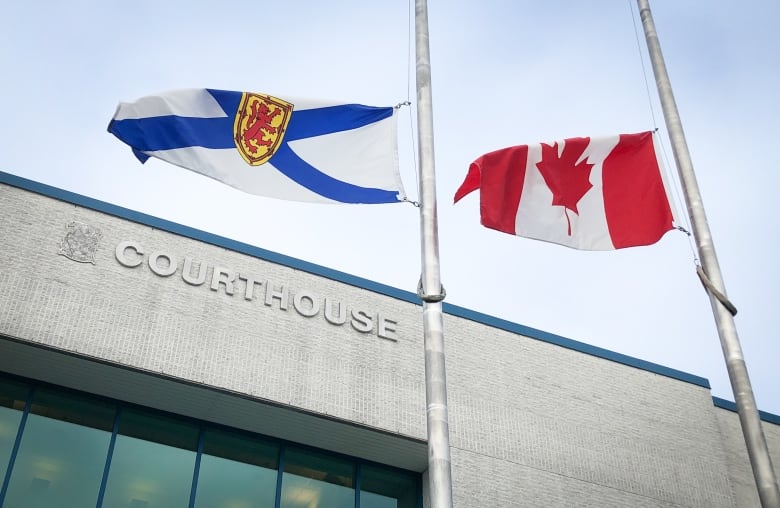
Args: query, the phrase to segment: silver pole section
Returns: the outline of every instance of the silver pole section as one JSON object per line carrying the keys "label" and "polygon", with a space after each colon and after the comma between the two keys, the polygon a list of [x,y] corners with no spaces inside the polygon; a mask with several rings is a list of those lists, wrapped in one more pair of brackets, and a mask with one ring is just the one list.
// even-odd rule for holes
{"label": "silver pole section", "polygon": [[418,129],[420,217],[422,272],[418,293],[423,301],[423,312],[428,451],[428,468],[431,508],[452,508],[451,462],[449,440],[442,306],[444,294],[440,279],[433,131],[431,77],[427,5],[426,0],[416,0],[415,10],[417,114]]}
{"label": "silver pole section", "polygon": [[[658,39],[648,0],[637,0],[666,124],[685,198],[699,255],[705,275],[722,295],[726,293],[689,152]],[[713,291],[708,291],[745,441],[762,508],[780,508],[780,493],[768,449],[732,314]]]}

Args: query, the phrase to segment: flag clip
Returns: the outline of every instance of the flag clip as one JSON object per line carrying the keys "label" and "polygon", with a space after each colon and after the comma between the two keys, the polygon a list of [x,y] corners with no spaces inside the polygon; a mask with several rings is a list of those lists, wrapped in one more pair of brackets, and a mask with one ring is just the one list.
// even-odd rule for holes
{"label": "flag clip", "polygon": [[418,283],[417,293],[421,300],[427,303],[434,303],[443,301],[446,297],[446,291],[443,285],[440,285],[441,289],[441,293],[436,295],[431,295],[425,294],[423,289],[422,276]]}

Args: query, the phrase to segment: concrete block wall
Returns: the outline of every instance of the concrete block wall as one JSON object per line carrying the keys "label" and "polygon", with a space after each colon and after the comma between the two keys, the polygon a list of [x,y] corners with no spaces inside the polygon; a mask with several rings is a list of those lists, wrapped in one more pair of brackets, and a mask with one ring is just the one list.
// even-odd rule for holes
{"label": "concrete block wall", "polygon": [[[742,432],[737,413],[728,409],[716,408],[716,417],[726,457],[726,462],[730,477],[730,481],[736,501],[736,506],[743,507],[759,507],[760,503]],[[773,464],[776,478],[780,478],[780,424],[762,421],[762,426]]]}
{"label": "concrete block wall", "polygon": [[[415,304],[326,277],[8,185],[0,184],[0,230],[6,240],[0,244],[0,334],[173,378],[214,387],[416,439],[426,438],[421,308]],[[457,315],[445,315],[445,328],[455,506],[669,506],[714,507],[745,506],[744,464],[733,460],[741,434],[713,403],[708,389],[686,381],[562,347]],[[94,263],[77,263],[58,253],[69,222],[86,223],[103,232]],[[324,317],[324,298],[365,314],[354,324],[332,324]],[[182,274],[185,258],[191,259],[190,278],[196,276],[201,263],[208,268],[203,284],[186,283]],[[369,332],[360,331],[367,315],[373,317]],[[170,258],[177,265],[174,274],[164,275]],[[772,434],[776,457],[780,435]],[[380,318],[388,328],[379,332]]]}
{"label": "concrete block wall", "polygon": [[[449,316],[445,322],[451,419],[451,437],[458,495],[472,500],[475,489],[483,494],[490,491],[508,501],[496,506],[690,506],[707,507],[734,506],[719,430],[709,390],[682,381],[495,329],[486,334],[485,326]],[[480,479],[468,478],[473,471],[480,471]],[[462,505],[477,506],[471,500]],[[528,484],[536,486],[529,493]]]}
{"label": "concrete block wall", "polygon": [[[84,355],[196,383],[208,385],[419,438],[425,438],[424,384],[419,311],[415,305],[232,251],[4,185],[0,189],[0,228],[6,240],[0,244],[0,333]],[[316,316],[306,317],[294,309],[295,293],[305,291],[320,301],[327,297],[348,307],[395,319],[394,341],[378,337],[376,322],[371,332],[361,333],[348,323],[333,326],[324,319],[322,308]],[[94,263],[79,263],[57,253],[71,220],[87,224],[103,232]],[[221,282],[214,291],[210,286],[215,265],[264,282],[256,286],[251,300],[246,299],[245,282],[237,280],[231,296]],[[155,252],[167,253],[178,265],[177,272],[164,278],[152,272],[147,260]],[[199,287],[186,283],[180,276],[185,256],[193,259],[192,274],[197,273],[196,263],[208,264],[207,280]],[[133,241],[145,253],[141,257],[134,246],[123,254],[129,260],[143,259],[137,267],[125,267],[116,258],[115,248],[123,241]],[[272,285],[274,292],[288,291],[285,311],[280,297],[272,297],[266,306],[265,287]],[[299,303],[306,314],[311,310],[311,299]],[[156,265],[165,267],[168,260],[162,257]]]}

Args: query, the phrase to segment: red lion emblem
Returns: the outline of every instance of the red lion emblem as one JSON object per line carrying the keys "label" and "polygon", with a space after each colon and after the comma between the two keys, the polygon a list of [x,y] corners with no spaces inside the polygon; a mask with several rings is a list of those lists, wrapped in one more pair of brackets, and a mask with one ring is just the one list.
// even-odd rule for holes
{"label": "red lion emblem", "polygon": [[283,100],[271,96],[249,93],[244,93],[235,118],[234,127],[234,138],[237,148],[249,165],[260,165],[266,162],[271,158],[282,141],[284,133],[292,113],[293,105]]}

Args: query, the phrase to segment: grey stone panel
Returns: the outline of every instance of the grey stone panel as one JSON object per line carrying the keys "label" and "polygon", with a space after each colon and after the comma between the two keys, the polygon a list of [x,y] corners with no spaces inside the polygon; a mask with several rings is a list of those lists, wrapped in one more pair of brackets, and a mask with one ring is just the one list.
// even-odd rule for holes
{"label": "grey stone panel", "polygon": [[[356,286],[5,185],[0,187],[0,333],[19,341],[196,386],[211,387],[221,395],[234,393],[242,398],[366,429],[371,429],[417,441],[426,439],[421,307]],[[453,315],[444,318],[455,502],[459,508],[490,506],[665,506],[711,507],[752,506],[757,499],[735,414],[714,407],[709,390],[693,383],[583,353]],[[93,262],[78,262],[58,253],[69,223],[77,221],[102,232]],[[360,332],[361,323],[332,324],[324,317],[324,298],[372,316],[371,332]],[[139,266],[124,266],[114,252],[122,241],[132,241],[144,251],[142,257],[127,249],[125,264],[141,259]],[[185,257],[193,261],[189,275],[195,276],[202,263],[208,269],[203,283],[187,283],[182,273]],[[152,253],[166,253],[177,265],[174,273],[164,277],[168,259],[149,265]],[[766,432],[775,458],[780,452],[780,433],[771,424]],[[377,333],[377,313],[392,321],[389,340]]]}

